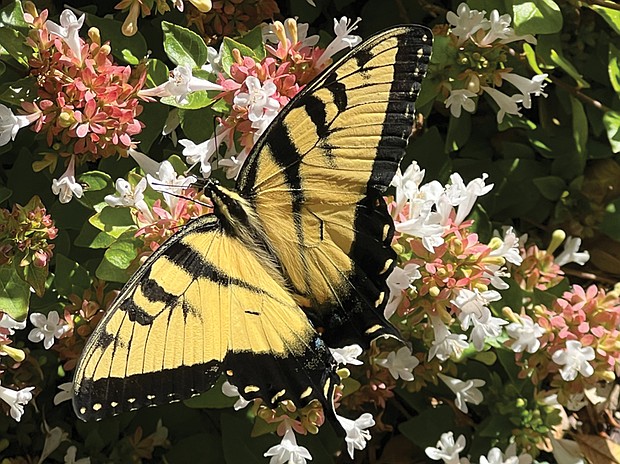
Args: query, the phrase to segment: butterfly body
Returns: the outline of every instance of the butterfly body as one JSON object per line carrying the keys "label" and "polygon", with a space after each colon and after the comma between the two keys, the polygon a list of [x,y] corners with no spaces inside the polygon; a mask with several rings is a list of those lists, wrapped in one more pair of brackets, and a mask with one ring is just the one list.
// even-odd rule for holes
{"label": "butterfly body", "polygon": [[82,419],[99,419],[107,415],[188,398],[212,387],[221,374],[248,400],[259,398],[271,407],[286,399],[301,408],[314,399],[321,402],[327,415],[333,415],[332,393],[339,380],[329,348],[355,344],[366,346],[378,336],[398,336],[398,332],[382,315],[388,297],[386,279],[394,266],[396,256],[390,246],[394,228],[382,196],[402,158],[413,124],[414,102],[430,56],[431,33],[423,26],[406,26],[382,32],[359,46],[305,87],[279,114],[251,151],[233,191],[207,179],[202,185],[213,206],[213,213],[192,220],[158,249],[130,279],[88,341],[77,368],[74,383],[74,409]]}

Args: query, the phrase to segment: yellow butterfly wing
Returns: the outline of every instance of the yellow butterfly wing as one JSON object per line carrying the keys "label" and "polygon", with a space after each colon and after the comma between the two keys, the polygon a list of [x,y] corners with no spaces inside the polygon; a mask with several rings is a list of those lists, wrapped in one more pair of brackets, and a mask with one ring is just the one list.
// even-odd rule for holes
{"label": "yellow butterfly wing", "polygon": [[191,397],[209,389],[223,372],[245,399],[261,398],[274,407],[278,401],[289,399],[300,407],[317,398],[331,411],[331,395],[338,378],[331,355],[302,311],[265,261],[251,251],[236,237],[227,233],[214,215],[206,215],[193,221],[161,246],[131,279],[91,336],[80,359],[74,378],[74,409],[80,418],[87,420]]}
{"label": "yellow butterfly wing", "polygon": [[430,59],[432,33],[424,26],[403,26],[380,33],[354,49],[310,84],[287,105],[262,136],[237,180],[240,194],[251,200],[295,297],[317,327],[322,327],[322,336],[331,347],[354,343],[366,344],[381,334],[399,334],[383,317],[388,290],[385,280],[393,268],[396,256],[390,247],[394,225],[387,211],[382,195],[396,172],[414,123],[414,104]]}

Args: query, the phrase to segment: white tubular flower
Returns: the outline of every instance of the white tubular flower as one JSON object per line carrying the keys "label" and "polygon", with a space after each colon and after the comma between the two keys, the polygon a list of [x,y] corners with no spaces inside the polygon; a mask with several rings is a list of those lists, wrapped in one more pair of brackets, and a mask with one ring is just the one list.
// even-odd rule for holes
{"label": "white tubular flower", "polygon": [[431,316],[432,325],[434,333],[434,339],[431,347],[429,351],[429,361],[436,357],[441,361],[445,361],[451,357],[458,359],[469,345],[470,344],[466,341],[467,337],[465,334],[459,334],[451,333],[449,329],[440,318]]}
{"label": "white tubular flower", "polygon": [[325,66],[330,58],[340,51],[348,47],[352,48],[362,42],[361,37],[350,33],[357,29],[357,24],[362,20],[358,17],[352,25],[350,19],[344,16],[339,21],[334,17],[334,31],[336,35],[334,39],[325,49],[316,62],[316,68],[320,69]]}
{"label": "white tubular flower", "polygon": [[159,169],[155,175],[147,174],[146,177],[148,182],[154,190],[161,192],[164,196],[164,200],[173,212],[179,199],[177,195],[185,188],[196,182],[197,179],[193,176],[186,176],[178,175],[169,161],[165,160],[159,164]]}
{"label": "white tubular flower", "polygon": [[359,418],[354,421],[350,419],[337,415],[336,417],[346,433],[347,450],[351,458],[353,459],[355,449],[362,450],[366,447],[367,441],[371,440],[371,435],[366,429],[373,427],[375,423],[374,419],[370,413],[364,413]]}
{"label": "white tubular flower", "polygon": [[181,65],[171,71],[168,81],[153,88],[140,90],[137,96],[144,97],[174,97],[176,102],[180,104],[186,104],[188,94],[198,91],[221,91],[224,89],[220,85],[201,78],[193,77],[191,68],[187,66]]}
{"label": "white tubular flower", "polygon": [[237,179],[243,165],[249,153],[248,149],[244,148],[240,153],[231,156],[221,160],[217,164],[224,169],[226,173],[226,177],[229,179]]}
{"label": "white tubular flower", "polygon": [[66,382],[58,386],[59,392],[54,396],[53,400],[54,406],[66,401],[72,400],[73,396],[73,382]]}
{"label": "white tubular flower", "polygon": [[467,89],[453,89],[448,97],[445,101],[445,107],[450,109],[452,116],[456,118],[460,118],[463,109],[470,113],[474,113],[476,108],[476,104],[473,98],[477,96],[477,94]]}
{"label": "white tubular flower", "polygon": [[69,202],[74,195],[78,198],[83,197],[83,188],[75,179],[75,156],[72,156],[65,172],[59,179],[53,179],[51,188],[53,193],[59,196],[59,201],[64,204]]}
{"label": "white tubular flower", "polygon": [[396,266],[394,268],[388,277],[386,282],[390,291],[389,299],[384,310],[384,316],[388,319],[394,314],[404,297],[403,291],[409,288],[412,282],[417,279],[421,278],[421,274],[418,270],[419,266],[413,263],[409,263],[403,268]]}
{"label": "white tubular flower", "polygon": [[418,202],[412,202],[410,206],[410,217],[408,220],[395,224],[395,229],[399,232],[423,239],[422,240],[423,245],[429,252],[434,252],[434,249],[444,243],[443,235],[445,228],[441,222],[443,217],[439,213],[432,211],[433,203],[420,201]]}
{"label": "white tubular flower", "polygon": [[474,327],[470,335],[470,339],[477,351],[482,351],[485,342],[487,338],[496,338],[501,335],[502,330],[502,326],[508,324],[508,321],[493,316],[488,308],[484,308],[482,317],[480,318],[475,317],[472,319]]}
{"label": "white tubular flower", "polygon": [[454,222],[457,225],[462,223],[470,213],[478,197],[485,195],[492,190],[494,184],[485,185],[485,180],[489,177],[485,172],[481,178],[472,179],[466,186],[461,176],[457,173],[453,173],[450,177],[451,184],[446,187],[446,194],[450,200],[451,204],[457,208],[457,213]]}
{"label": "white tubular flower", "polygon": [[391,186],[394,186],[396,191],[395,197],[397,205],[392,211],[392,216],[395,217],[399,214],[406,202],[414,199],[419,192],[419,187],[425,175],[425,170],[421,170],[417,162],[413,161],[411,165],[408,166],[404,173],[402,173],[399,167],[391,182]]}
{"label": "white tubular flower", "polygon": [[343,365],[361,365],[364,363],[356,358],[358,358],[361,355],[363,351],[360,345],[354,344],[355,345],[346,346],[342,348],[330,348],[330,351],[334,359],[338,364]]}
{"label": "white tubular flower", "polygon": [[516,443],[514,442],[509,445],[504,454],[506,460],[506,464],[532,464],[533,460],[532,456],[526,453],[520,454],[518,457],[516,454]]}
{"label": "white tubular flower", "polygon": [[142,178],[135,188],[126,180],[122,178],[118,178],[115,183],[116,191],[117,191],[115,195],[106,195],[104,201],[109,205],[115,207],[138,207],[138,204],[144,203],[144,192],[147,186],[147,182],[146,178]]}
{"label": "white tubular flower", "polygon": [[201,69],[208,72],[218,74],[216,73],[222,72],[221,63],[221,52],[212,47],[208,46],[207,49],[207,63],[201,66]]}
{"label": "white tubular flower", "polygon": [[0,398],[10,406],[10,416],[19,423],[24,412],[24,405],[25,405],[32,400],[32,391],[35,387],[29,387],[19,390],[13,390],[0,385]]}
{"label": "white tubular flower", "polygon": [[42,341],[45,349],[47,350],[51,348],[54,343],[54,340],[61,337],[66,331],[67,327],[65,321],[60,319],[58,312],[54,311],[50,311],[47,316],[41,313],[30,313],[30,322],[36,327],[30,331],[28,338],[31,342],[36,343]]}
{"label": "white tubular flower", "polygon": [[437,442],[435,447],[427,447],[425,450],[426,455],[433,460],[443,460],[445,464],[459,464],[459,453],[464,450],[466,445],[466,440],[464,436],[460,434],[455,443],[453,432],[450,431],[442,434],[439,441]]}
{"label": "white tubular flower", "polygon": [[502,79],[510,83],[520,91],[522,97],[521,102],[525,108],[531,108],[531,94],[535,96],[542,96],[547,97],[547,94],[543,92],[545,85],[545,80],[549,74],[541,74],[533,76],[531,79],[512,73],[502,73],[501,75]]}
{"label": "white tubular flower", "polygon": [[508,114],[512,114],[518,116],[522,116],[519,110],[517,103],[522,101],[522,96],[517,94],[518,95],[509,96],[496,89],[485,86],[480,87],[494,100],[499,107],[499,110],[497,114],[497,121],[500,125],[505,115]]}
{"label": "white tubular flower", "polygon": [[581,238],[577,237],[571,237],[569,236],[564,243],[564,251],[555,258],[556,265],[563,266],[571,262],[574,262],[583,266],[590,258],[589,252],[585,250],[582,252],[578,251],[581,245]]}
{"label": "white tubular flower", "polygon": [[498,10],[492,10],[491,15],[486,27],[484,28],[489,30],[484,37],[477,44],[482,47],[489,46],[497,40],[505,39],[509,37],[513,34],[513,30],[510,26],[512,18],[508,13],[500,16]]}
{"label": "white tubular flower", "polygon": [[130,148],[128,151],[128,153],[138,164],[145,174],[156,175],[159,169],[160,163],[152,159],[146,155],[134,149]]}
{"label": "white tubular flower", "polygon": [[64,464],[90,464],[91,462],[89,457],[81,458],[76,460],[77,452],[77,448],[74,446],[70,446],[67,450],[64,459]]}
{"label": "white tubular flower", "polygon": [[534,353],[539,349],[540,345],[539,338],[543,336],[545,332],[543,328],[538,323],[534,323],[530,316],[519,316],[520,321],[519,323],[515,322],[509,324],[506,328],[506,330],[509,336],[514,339],[511,347],[514,352],[521,352],[525,351],[529,353]]}
{"label": "white tubular flower", "polygon": [[489,449],[488,457],[484,455],[480,456],[479,464],[517,464],[513,462],[518,459],[513,459],[504,461],[503,455],[500,449],[496,447]]}
{"label": "white tubular flower", "polygon": [[486,268],[483,272],[483,277],[490,279],[490,282],[493,287],[499,290],[505,290],[509,288],[509,286],[506,282],[501,279],[504,277],[509,278],[511,275],[506,269],[505,267],[494,264],[490,264],[486,263]]}
{"label": "white tubular flower", "polygon": [[233,407],[236,411],[244,408],[251,402],[242,397],[238,390],[238,388],[226,381],[222,385],[222,393],[227,396],[232,398],[239,397]]}
{"label": "white tubular flower", "polygon": [[560,369],[561,378],[568,382],[576,379],[578,373],[586,377],[590,377],[594,372],[594,368],[587,362],[595,359],[595,351],[591,346],[583,347],[580,341],[574,340],[567,340],[565,349],[561,349],[553,353],[552,358],[553,362],[564,367]]}
{"label": "white tubular flower", "polygon": [[266,452],[264,454],[265,457],[271,457],[270,464],[283,464],[288,462],[290,464],[306,464],[307,460],[312,460],[312,456],[306,448],[297,444],[293,430],[289,426],[280,444],[272,447]]}
{"label": "white tubular flower", "polygon": [[26,320],[22,321],[17,321],[12,318],[6,313],[2,313],[0,317],[0,328],[4,328],[8,330],[8,335],[13,335],[15,332],[15,330],[23,330],[26,326],[27,323]]}
{"label": "white tubular flower", "polygon": [[413,355],[408,347],[402,347],[396,352],[393,351],[388,354],[387,358],[375,360],[375,364],[387,368],[392,376],[396,379],[402,378],[404,380],[411,381],[415,378],[412,372],[419,363],[418,358]]}
{"label": "white tubular flower", "polygon": [[50,34],[55,35],[63,39],[81,63],[82,60],[81,53],[81,47],[79,35],[79,31],[84,23],[85,18],[85,14],[82,14],[79,19],[76,16],[71,10],[65,9],[60,16],[60,25],[48,20],[46,23],[46,27]]}
{"label": "white tubular flower", "polygon": [[216,127],[214,134],[211,138],[201,143],[197,144],[188,139],[182,139],[178,141],[184,148],[182,153],[186,158],[187,162],[191,165],[189,169],[200,163],[200,171],[204,177],[209,177],[212,170],[211,159],[216,153],[219,147],[228,136],[230,129],[221,125]]}
{"label": "white tubular flower", "polygon": [[486,381],[479,379],[472,379],[464,381],[439,373],[438,376],[450,389],[456,396],[455,403],[458,409],[465,413],[469,411],[466,403],[470,403],[476,405],[480,404],[483,400],[483,394],[477,387],[485,386]]}
{"label": "white tubular flower", "polygon": [[501,296],[497,291],[489,290],[481,293],[478,289],[471,290],[462,288],[455,299],[450,302],[461,310],[458,317],[461,322],[461,327],[466,331],[475,320],[482,322],[487,318],[486,314],[491,312],[487,306],[492,302],[501,300]]}
{"label": "white tubular flower", "polygon": [[456,14],[450,10],[447,14],[446,18],[448,22],[453,28],[449,31],[458,38],[458,45],[462,44],[479,30],[488,28],[489,21],[485,17],[486,11],[471,10],[466,3],[461,3],[457,8]]}
{"label": "white tubular flower", "polygon": [[520,246],[519,239],[514,232],[513,228],[509,227],[505,232],[505,236],[500,246],[492,250],[489,256],[496,257],[503,257],[507,261],[518,266],[522,263],[523,259],[520,254]]}
{"label": "white tubular flower", "polygon": [[6,145],[10,140],[15,140],[18,130],[29,125],[40,117],[40,113],[38,112],[27,115],[15,115],[10,108],[0,103],[0,146]]}
{"label": "white tubular flower", "polygon": [[240,107],[247,108],[249,121],[256,122],[264,118],[266,113],[275,115],[280,107],[279,101],[272,96],[278,92],[275,84],[270,80],[265,81],[262,86],[259,79],[253,76],[248,76],[245,81],[248,92],[241,92],[234,96],[233,103]]}

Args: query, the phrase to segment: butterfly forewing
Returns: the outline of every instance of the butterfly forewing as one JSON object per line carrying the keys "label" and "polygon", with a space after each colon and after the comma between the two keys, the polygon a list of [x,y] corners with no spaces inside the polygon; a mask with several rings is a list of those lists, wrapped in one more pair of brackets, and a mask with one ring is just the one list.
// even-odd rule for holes
{"label": "butterfly forewing", "polygon": [[312,321],[325,329],[323,336],[331,344],[365,343],[381,334],[398,334],[382,316],[388,290],[385,280],[393,268],[395,256],[390,247],[394,227],[381,196],[389,184],[403,155],[414,121],[414,104],[430,58],[432,38],[430,30],[421,26],[405,26],[380,33],[354,49],[296,96],[278,116],[257,144],[240,175],[238,187],[243,195],[251,199],[288,280]]}
{"label": "butterfly forewing", "polygon": [[331,410],[331,403],[327,401],[335,384],[333,360],[306,317],[280,282],[273,279],[258,257],[220,227],[217,219],[210,214],[195,221],[162,245],[125,287],[88,342],[76,371],[74,382],[74,406],[79,417],[89,419],[187,398],[210,389],[222,372],[246,399],[260,398],[270,405],[289,398],[300,407],[317,398]]}

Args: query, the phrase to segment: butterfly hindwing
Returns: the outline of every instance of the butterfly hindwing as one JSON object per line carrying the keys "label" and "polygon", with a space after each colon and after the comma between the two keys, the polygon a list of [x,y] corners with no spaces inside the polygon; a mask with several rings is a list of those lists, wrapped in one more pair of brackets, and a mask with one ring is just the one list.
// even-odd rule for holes
{"label": "butterfly hindwing", "polygon": [[405,151],[406,144],[414,123],[414,104],[430,58],[432,35],[429,29],[421,26],[405,26],[380,33],[357,47],[310,84],[283,109],[257,143],[239,177],[238,188],[241,194],[252,201],[285,275],[298,300],[314,323],[324,328],[323,337],[328,343],[340,346],[352,343],[366,344],[378,335],[386,334],[397,335],[397,331],[385,320],[382,313],[388,298],[386,280],[394,265],[395,255],[390,246],[394,224],[387,213],[382,194],[388,186]]}
{"label": "butterfly hindwing", "polygon": [[188,398],[211,388],[223,372],[245,399],[261,398],[274,407],[278,401],[289,399],[300,407],[317,398],[331,411],[331,394],[337,378],[330,353],[307,319],[281,283],[275,280],[266,265],[240,241],[222,228],[214,215],[208,215],[195,220],[162,245],[129,281],[87,343],[74,377],[74,407],[79,417],[89,419]]}

